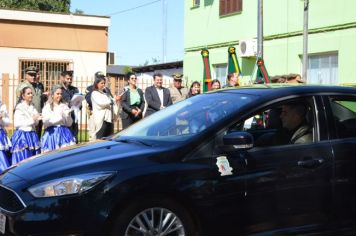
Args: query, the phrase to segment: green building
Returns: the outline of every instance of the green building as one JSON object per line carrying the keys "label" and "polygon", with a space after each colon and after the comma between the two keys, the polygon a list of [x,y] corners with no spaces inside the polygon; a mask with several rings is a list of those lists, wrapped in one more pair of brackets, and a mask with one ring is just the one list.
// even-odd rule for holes
{"label": "green building", "polygon": [[[185,0],[184,73],[186,79],[190,82],[195,80],[202,81],[203,73],[203,64],[200,52],[204,47],[210,51],[210,64],[212,79],[216,78],[225,83],[228,54],[227,50],[229,46],[235,46],[243,77],[242,84],[248,84],[256,61],[255,52],[257,48],[257,0]],[[356,64],[356,12],[354,8],[355,0],[309,0],[309,28],[308,51],[308,76],[307,83],[314,84],[356,84],[356,79],[354,75]],[[303,34],[304,0],[264,0],[263,5],[264,55],[265,65],[270,76],[294,73],[302,74]]]}

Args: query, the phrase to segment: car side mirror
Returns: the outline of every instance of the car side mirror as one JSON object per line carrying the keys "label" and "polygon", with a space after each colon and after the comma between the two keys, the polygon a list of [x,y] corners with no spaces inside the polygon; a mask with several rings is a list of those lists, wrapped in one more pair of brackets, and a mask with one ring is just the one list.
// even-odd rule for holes
{"label": "car side mirror", "polygon": [[254,143],[254,139],[252,135],[250,133],[246,132],[242,132],[238,131],[240,132],[232,132],[225,135],[224,134],[223,140],[223,144],[227,146],[235,148],[233,149],[235,150],[247,150],[253,147]]}

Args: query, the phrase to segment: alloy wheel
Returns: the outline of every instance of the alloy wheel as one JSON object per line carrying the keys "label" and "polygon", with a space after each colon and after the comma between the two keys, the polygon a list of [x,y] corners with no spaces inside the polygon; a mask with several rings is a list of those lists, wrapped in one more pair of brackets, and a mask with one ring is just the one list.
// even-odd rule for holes
{"label": "alloy wheel", "polygon": [[149,208],[137,214],[130,222],[125,232],[125,236],[185,236],[185,231],[182,222],[176,214],[169,210],[164,208]]}

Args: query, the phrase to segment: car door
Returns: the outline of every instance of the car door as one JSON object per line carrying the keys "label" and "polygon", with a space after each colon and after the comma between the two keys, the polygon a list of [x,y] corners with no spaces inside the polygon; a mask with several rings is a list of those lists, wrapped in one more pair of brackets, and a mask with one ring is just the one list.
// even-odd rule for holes
{"label": "car door", "polygon": [[338,230],[343,231],[346,227],[348,231],[355,233],[356,211],[356,203],[355,199],[356,193],[356,116],[356,96],[339,96],[324,96],[324,101],[327,108],[327,115],[330,128],[330,143],[331,143],[334,155],[334,174],[332,183],[334,184],[334,199],[334,217],[333,221]]}
{"label": "car door", "polygon": [[[229,221],[231,229],[241,224],[244,228],[238,228],[244,233],[252,233],[273,231],[290,232],[314,230],[325,225],[328,220],[330,207],[331,189],[330,181],[332,170],[331,162],[332,158],[330,145],[324,136],[326,132],[319,132],[320,127],[325,125],[324,113],[320,111],[321,101],[318,97],[303,98],[310,103],[313,122],[314,141],[310,143],[255,147],[248,150],[230,152],[225,155],[231,166],[237,166],[232,175],[218,179],[217,195],[222,196],[224,192],[234,192],[234,183],[241,187],[242,179],[245,186],[243,192],[235,192],[237,198],[228,200],[225,204],[230,204],[230,216]],[[256,115],[251,113],[250,117]]]}

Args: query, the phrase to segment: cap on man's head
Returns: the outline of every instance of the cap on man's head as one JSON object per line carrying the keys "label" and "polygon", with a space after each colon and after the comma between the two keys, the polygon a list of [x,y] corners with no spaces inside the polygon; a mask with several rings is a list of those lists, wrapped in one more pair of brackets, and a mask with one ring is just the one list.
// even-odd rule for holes
{"label": "cap on man's head", "polygon": [[105,78],[106,77],[104,73],[101,71],[99,71],[95,73],[95,79],[100,78]]}
{"label": "cap on man's head", "polygon": [[182,80],[183,75],[179,73],[174,73],[172,76],[174,80]]}
{"label": "cap on man's head", "polygon": [[39,71],[36,66],[29,66],[25,69],[25,73],[28,74],[35,74]]}

